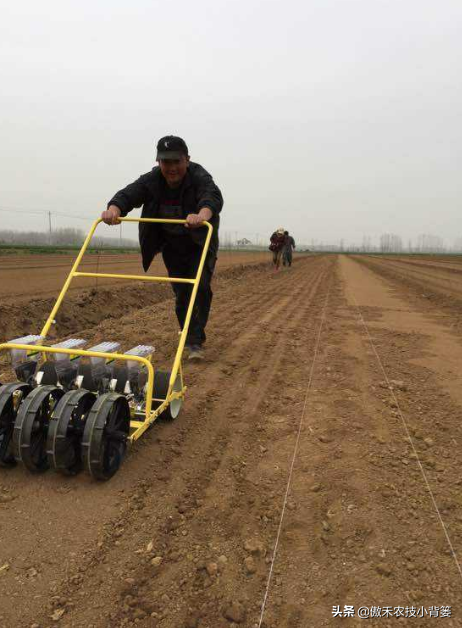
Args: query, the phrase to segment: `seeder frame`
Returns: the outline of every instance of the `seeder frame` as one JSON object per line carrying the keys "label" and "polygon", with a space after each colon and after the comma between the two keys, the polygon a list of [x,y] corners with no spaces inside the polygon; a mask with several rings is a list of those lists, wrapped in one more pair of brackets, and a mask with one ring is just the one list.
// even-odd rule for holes
{"label": "seeder frame", "polygon": [[[193,287],[183,329],[180,333],[180,337],[171,372],[167,394],[165,399],[158,399],[153,396],[154,376],[154,368],[150,358],[120,353],[110,353],[82,350],[50,347],[43,345],[29,345],[13,343],[0,343],[0,352],[5,350],[18,349],[26,350],[28,355],[39,353],[48,354],[65,354],[75,357],[96,357],[108,360],[136,361],[146,368],[148,376],[146,388],[144,415],[144,420],[136,420],[141,418],[141,413],[134,413],[130,421],[130,434],[127,441],[134,443],[167,408],[171,402],[177,399],[184,399],[187,388],[184,384],[183,378],[182,359],[193,310],[208,251],[213,230],[212,225],[206,221],[201,224],[208,229],[197,272],[195,278],[160,277],[156,276],[81,272],[77,271],[97,227],[103,220],[99,219],[94,221],[50,314],[40,334],[45,339],[74,277],[96,277],[163,283],[190,283]],[[147,223],[186,224],[186,220],[161,219],[149,218],[120,218],[120,222]],[[173,389],[178,375],[180,376],[181,390],[175,392]],[[157,408],[152,409],[153,401],[161,404]]]}

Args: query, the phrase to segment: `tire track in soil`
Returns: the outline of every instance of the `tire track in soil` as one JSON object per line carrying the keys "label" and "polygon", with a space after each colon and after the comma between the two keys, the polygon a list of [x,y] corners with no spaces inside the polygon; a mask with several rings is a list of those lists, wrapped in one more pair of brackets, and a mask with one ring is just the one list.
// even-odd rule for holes
{"label": "tire track in soil", "polygon": [[[114,511],[114,502],[109,500],[108,497],[113,497],[110,491],[104,491],[103,500],[96,506],[98,499],[101,495],[101,491],[94,486],[86,484],[82,485],[80,479],[69,483],[61,478],[48,479],[40,478],[37,487],[36,483],[38,478],[24,475],[15,471],[15,476],[13,481],[5,487],[7,491],[20,489],[23,482],[23,487],[30,485],[32,490],[27,491],[27,500],[31,500],[30,509],[33,512],[35,510],[40,513],[37,523],[37,528],[43,527],[43,520],[40,524],[40,519],[44,519],[46,513],[51,521],[59,520],[59,507],[53,508],[52,511],[47,513],[47,506],[52,503],[57,497],[64,502],[59,505],[65,508],[69,508],[73,511],[71,505],[77,494],[77,500],[89,497],[89,504],[92,504],[95,509],[93,516],[88,517],[90,508],[84,501],[83,508],[83,513],[87,515],[82,517],[82,511],[79,512],[79,526],[86,525],[98,531],[101,526],[101,521],[111,521],[112,516],[110,513]],[[118,491],[122,491],[120,498],[121,510],[127,517],[128,524],[132,518],[135,522],[140,515],[140,512],[143,508],[144,501],[149,492],[150,488],[149,482],[143,480],[139,480],[139,474],[132,465],[133,459],[131,455],[124,470],[124,473],[128,466],[128,476],[126,481],[117,481],[119,476],[113,480]],[[69,560],[65,562],[65,571],[69,577],[74,589],[78,588],[77,584],[84,579],[83,574],[90,570],[101,560],[101,552],[95,554],[91,548],[92,540],[95,536],[95,532],[93,529],[93,534],[86,535],[81,533],[76,535],[76,550],[78,547],[79,552],[72,552]],[[178,445],[183,443],[182,439],[189,437],[189,430],[185,427],[180,428],[180,434],[175,443],[174,434],[178,427],[178,422],[174,427],[162,425],[157,433],[158,435],[158,446],[162,442],[164,431],[166,436],[165,440],[169,442],[168,453],[161,453],[157,462],[150,465],[156,467],[159,481],[170,475],[161,469],[171,463],[171,459],[181,454],[181,450]],[[296,277],[300,280],[301,276],[306,274],[307,269],[315,274],[319,266],[324,263],[320,260],[308,260],[292,273],[292,279],[288,276],[283,276],[267,277],[268,283],[278,287],[279,293],[279,297],[281,292],[290,294],[290,290],[289,281],[296,282]],[[150,461],[151,455],[147,450],[152,447],[152,436],[148,439],[139,445],[135,455],[143,459],[142,461],[138,460],[138,469],[141,469],[144,474]],[[209,412],[208,407],[213,401],[214,396],[213,391],[214,386],[210,386],[211,395],[204,394],[199,404],[199,415],[202,419]],[[56,555],[56,549],[62,557],[65,547],[72,547],[71,534],[66,538],[59,538],[54,549],[51,553]],[[119,536],[123,537],[120,526],[113,526],[110,522],[107,527],[112,541]],[[57,576],[56,580],[50,580],[51,586],[49,595],[56,593],[60,587],[59,579]],[[35,594],[43,597],[47,597],[43,589],[43,585],[35,588]],[[60,606],[61,604],[59,596],[48,601],[53,606]],[[37,552],[29,551],[29,560],[33,561],[37,559]],[[238,294],[242,291],[245,295],[245,286],[233,286]],[[270,317],[269,322],[280,313],[282,308],[275,307],[273,317]],[[88,542],[90,548],[86,550],[82,548],[82,537]],[[261,310],[265,311],[267,306],[264,300],[260,298]],[[259,286],[261,295],[265,294],[265,284]],[[252,311],[252,324],[258,324],[258,319],[254,320],[255,311]],[[62,533],[63,526],[58,524],[56,534]],[[22,520],[20,515],[12,528],[18,530],[17,522]],[[142,319],[144,312],[137,312],[137,320]],[[46,549],[41,557],[46,564]],[[67,607],[70,611],[72,602],[67,599]],[[276,295],[272,300],[274,304],[277,300],[277,290]],[[130,482],[135,482],[135,488],[130,486]],[[65,521],[72,525],[68,518],[64,517]],[[254,299],[255,305],[258,305],[258,299]],[[126,334],[130,335],[130,330],[126,330]],[[104,542],[103,544],[98,550],[103,550]],[[101,334],[103,330],[99,330],[97,334]],[[47,546],[53,549],[53,544]],[[13,591],[13,595],[18,595],[18,593]],[[17,579],[22,577],[15,574]],[[225,294],[227,289],[230,287],[226,285]],[[221,443],[216,438],[216,443]],[[176,334],[172,334],[173,340]],[[81,558],[82,552],[85,558]],[[28,608],[29,614],[32,609]],[[205,370],[207,374],[208,365]],[[17,514],[28,514],[20,512]],[[35,578],[32,577],[31,584]],[[226,319],[226,312],[223,317]],[[218,350],[221,352],[221,345]],[[170,303],[166,305],[170,308]],[[204,374],[204,379],[208,376]],[[76,491],[76,486],[80,489]],[[115,541],[115,543],[120,543],[120,541]],[[230,355],[233,360],[232,352]],[[173,439],[173,445],[170,444]],[[95,515],[99,515],[95,519]],[[167,494],[163,497],[168,497]],[[37,509],[37,502],[39,506]]]}

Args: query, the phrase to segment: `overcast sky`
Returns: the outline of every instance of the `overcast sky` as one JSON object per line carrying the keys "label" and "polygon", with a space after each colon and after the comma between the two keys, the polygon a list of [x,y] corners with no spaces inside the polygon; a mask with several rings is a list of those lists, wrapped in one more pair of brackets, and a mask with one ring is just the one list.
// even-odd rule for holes
{"label": "overcast sky", "polygon": [[462,132],[462,0],[171,0],[48,0],[0,3],[0,228],[47,228],[46,209],[71,216],[53,216],[54,225],[86,228],[100,213],[114,192],[154,166],[156,139],[170,132],[185,137],[192,158],[211,172],[225,196],[222,230],[263,237],[281,225],[302,241],[361,241],[364,234],[375,238],[385,232],[396,232],[406,240],[423,232],[443,236],[449,244],[460,235]]}

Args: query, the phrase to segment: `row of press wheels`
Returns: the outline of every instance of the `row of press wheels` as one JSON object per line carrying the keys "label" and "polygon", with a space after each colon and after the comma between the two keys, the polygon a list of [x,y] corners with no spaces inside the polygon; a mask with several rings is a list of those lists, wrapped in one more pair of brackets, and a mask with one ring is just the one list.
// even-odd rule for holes
{"label": "row of press wheels", "polygon": [[97,479],[108,480],[118,471],[124,457],[130,425],[130,409],[125,397],[117,393],[107,393],[97,397],[94,393],[82,389],[65,392],[60,388],[50,385],[33,388],[23,383],[6,384],[0,391],[0,466],[12,466],[21,461],[31,472],[42,472],[51,467],[64,474],[73,475],[84,469]]}
{"label": "row of press wheels", "polygon": [[[0,389],[0,466],[9,467],[21,462],[32,472],[43,472],[50,468],[67,475],[74,475],[84,470],[97,480],[108,480],[119,470],[125,454],[130,427],[130,409],[127,399],[119,393],[110,392],[99,395],[84,389],[73,390],[65,392],[59,387],[47,385],[34,388],[24,383],[5,384]],[[168,409],[169,418],[174,418]]]}

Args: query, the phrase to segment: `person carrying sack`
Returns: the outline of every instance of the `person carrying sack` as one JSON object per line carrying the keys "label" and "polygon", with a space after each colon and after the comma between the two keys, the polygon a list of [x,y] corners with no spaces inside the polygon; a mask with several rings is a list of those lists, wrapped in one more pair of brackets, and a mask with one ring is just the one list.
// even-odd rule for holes
{"label": "person carrying sack", "polygon": [[281,227],[271,235],[270,240],[269,250],[273,252],[273,267],[275,272],[279,271],[283,251],[286,239],[284,232],[284,228]]}

